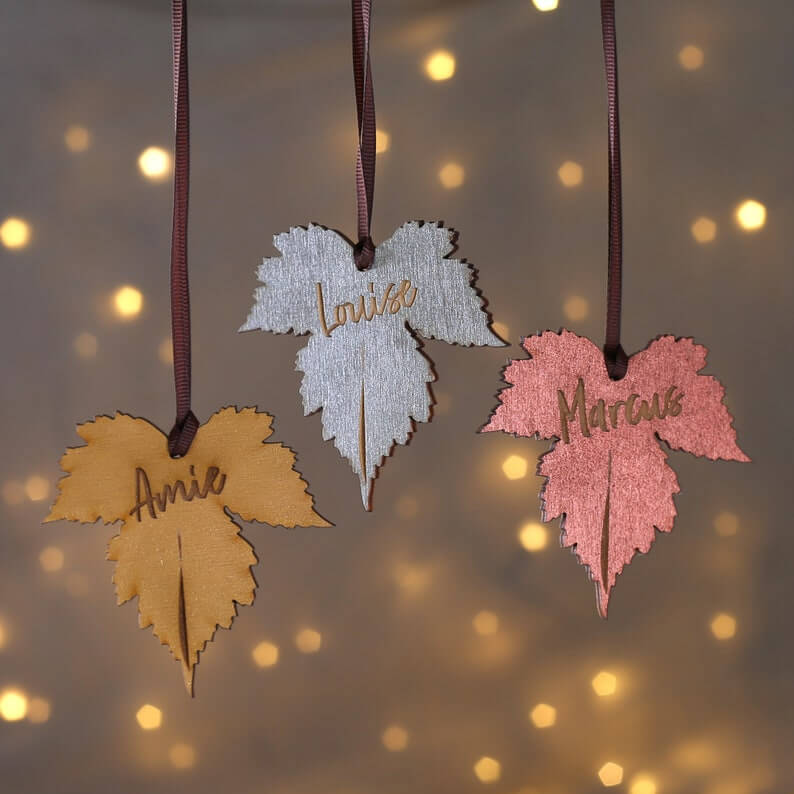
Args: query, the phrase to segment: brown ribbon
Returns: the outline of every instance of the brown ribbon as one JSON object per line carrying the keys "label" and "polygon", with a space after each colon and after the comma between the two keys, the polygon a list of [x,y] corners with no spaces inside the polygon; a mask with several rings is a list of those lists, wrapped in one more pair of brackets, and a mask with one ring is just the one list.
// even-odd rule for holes
{"label": "brown ribbon", "polygon": [[622,287],[622,202],[619,112],[615,17],[615,0],[601,0],[600,4],[608,104],[609,231],[608,250],[607,311],[604,352],[608,373],[612,379],[618,380],[627,373],[628,358],[620,343]]}
{"label": "brown ribbon", "polygon": [[375,247],[371,237],[371,223],[374,194],[376,154],[376,123],[370,58],[371,0],[352,0],[352,32],[353,60],[358,126],[358,147],[356,169],[357,206],[358,218],[358,242],[354,248],[354,257],[357,269],[362,270],[369,268],[374,260]]}
{"label": "brown ribbon", "polygon": [[187,28],[187,0],[172,0],[173,62],[174,117],[175,123],[174,199],[170,275],[172,331],[176,404],[176,419],[168,437],[168,448],[172,457],[179,457],[186,454],[200,424],[191,410],[191,339],[189,290],[187,256],[187,232],[189,185],[189,114]]}

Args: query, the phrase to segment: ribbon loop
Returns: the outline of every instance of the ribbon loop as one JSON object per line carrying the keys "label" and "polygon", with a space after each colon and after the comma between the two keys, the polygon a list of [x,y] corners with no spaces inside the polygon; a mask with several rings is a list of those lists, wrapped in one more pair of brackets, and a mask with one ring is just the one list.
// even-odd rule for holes
{"label": "ribbon loop", "polygon": [[177,421],[169,433],[168,438],[168,447],[169,453],[173,458],[182,457],[188,452],[199,426],[198,420],[190,409],[188,413],[182,422]]}
{"label": "ribbon loop", "polygon": [[[371,0],[352,0],[352,36],[353,62],[358,128],[358,144],[356,168],[356,180],[359,248],[362,254],[356,254],[356,265],[360,271],[371,266],[374,256],[374,246],[371,236],[371,224],[374,195],[376,155],[376,125],[373,87],[370,58]],[[372,255],[368,253],[371,247]]]}

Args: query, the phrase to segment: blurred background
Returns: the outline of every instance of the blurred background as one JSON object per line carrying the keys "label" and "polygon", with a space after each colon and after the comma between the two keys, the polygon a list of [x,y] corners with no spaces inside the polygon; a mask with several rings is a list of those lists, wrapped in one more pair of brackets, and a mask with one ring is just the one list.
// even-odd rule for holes
{"label": "blurred background", "polygon": [[443,220],[461,232],[459,254],[474,263],[506,349],[424,344],[438,371],[435,419],[387,461],[375,486],[373,514],[361,511],[356,477],[321,433],[320,416],[303,417],[293,359],[306,339],[235,331],[248,314],[258,261],[274,252],[271,235],[312,220],[354,234],[355,113],[347,0],[190,0],[192,179],[190,231],[195,413],[203,420],[224,404],[258,405],[276,416],[274,439],[291,445],[330,530],[243,526],[259,557],[257,598],[202,654],[193,701],[184,692],[179,668],[148,630],[138,630],[135,602],[117,608],[105,551],[113,527],[40,523],[53,499],[63,448],[76,444],[75,423],[119,408],[169,429],[173,420],[168,277],[171,213],[172,102],[170,9],[167,0],[5,0],[0,38],[2,431],[0,569],[0,790],[28,794],[134,794],[178,791],[286,794],[587,794],[610,788],[631,794],[782,794],[794,790],[791,577],[792,298],[794,5],[784,0],[679,0],[618,3],[625,209],[624,347],[631,353],[659,334],[691,335],[710,348],[708,371],[721,377],[750,466],[669,454],[681,486],[676,527],[625,569],[613,594],[608,623],[597,617],[593,586],[572,554],[559,548],[559,525],[540,523],[536,461],[547,444],[500,434],[476,435],[494,407],[502,368],[524,335],[563,325],[602,343],[606,265],[606,114],[598,2],[589,0],[375,0],[372,55],[380,139],[373,236],[381,240],[407,219]]}

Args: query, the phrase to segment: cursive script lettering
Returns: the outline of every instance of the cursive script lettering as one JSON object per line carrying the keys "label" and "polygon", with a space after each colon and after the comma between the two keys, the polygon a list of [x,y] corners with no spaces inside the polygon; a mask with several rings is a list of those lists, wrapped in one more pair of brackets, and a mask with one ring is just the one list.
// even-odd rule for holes
{"label": "cursive script lettering", "polygon": [[174,504],[178,496],[184,501],[189,502],[196,498],[205,499],[211,493],[218,495],[223,491],[226,481],[226,475],[221,473],[219,469],[213,466],[208,468],[202,484],[200,486],[195,474],[194,468],[191,464],[190,469],[191,480],[188,487],[183,480],[177,480],[172,484],[167,483],[163,486],[162,491],[153,493],[147,472],[139,466],[135,471],[136,503],[129,515],[136,515],[138,521],[141,522],[141,511],[145,508],[152,519],[156,519],[158,515],[157,511],[164,512],[169,504]]}
{"label": "cursive script lettering", "polygon": [[380,296],[376,295],[373,282],[369,282],[369,292],[352,302],[346,302],[336,305],[330,314],[330,320],[326,314],[322,283],[316,283],[317,307],[320,324],[324,334],[329,337],[333,330],[350,322],[371,321],[374,317],[383,315],[387,312],[392,315],[397,313],[403,308],[409,308],[415,302],[419,288],[413,287],[410,280],[404,279],[397,287],[393,282],[387,285]]}
{"label": "cursive script lettering", "polygon": [[676,386],[669,386],[662,399],[659,393],[654,393],[649,401],[640,399],[640,394],[633,393],[627,399],[608,404],[601,398],[588,409],[584,381],[580,377],[570,405],[562,389],[558,390],[558,403],[561,427],[561,437],[564,443],[570,443],[569,422],[577,419],[583,437],[590,437],[594,427],[608,433],[610,429],[617,429],[621,415],[629,425],[636,426],[643,420],[650,421],[680,415],[682,408],[681,401],[684,395]]}

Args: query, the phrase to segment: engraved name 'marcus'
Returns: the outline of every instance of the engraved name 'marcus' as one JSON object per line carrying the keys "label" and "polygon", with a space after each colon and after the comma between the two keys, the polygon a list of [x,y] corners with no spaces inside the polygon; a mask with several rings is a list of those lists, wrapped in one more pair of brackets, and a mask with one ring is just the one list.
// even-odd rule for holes
{"label": "engraved name 'marcus'", "polygon": [[320,324],[324,334],[329,337],[333,330],[350,322],[371,321],[377,316],[383,316],[388,310],[388,314],[396,314],[402,309],[414,305],[419,289],[413,286],[410,280],[406,279],[400,282],[399,286],[394,283],[387,284],[380,295],[375,293],[374,285],[371,281],[368,286],[369,293],[359,296],[354,302],[344,302],[335,306],[329,319],[327,319],[322,284],[316,283],[317,307]]}
{"label": "engraved name 'marcus'", "polygon": [[599,399],[588,411],[584,381],[580,377],[571,404],[567,400],[564,391],[559,389],[557,393],[561,428],[561,438],[566,443],[570,443],[569,424],[572,420],[577,419],[583,436],[590,437],[593,429],[598,428],[605,432],[618,427],[618,423],[622,419],[632,425],[637,425],[644,420],[664,419],[668,416],[678,417],[682,410],[681,400],[684,396],[677,386],[670,386],[662,396],[658,393],[653,393],[650,402],[641,398],[639,394],[632,394],[625,400],[620,400],[607,405],[604,399]]}
{"label": "engraved name 'marcus'", "polygon": [[165,511],[169,503],[174,504],[179,496],[184,502],[189,502],[195,499],[206,499],[210,493],[218,495],[223,491],[226,481],[226,475],[220,472],[219,468],[213,466],[208,468],[201,485],[196,477],[194,467],[190,465],[190,474],[192,478],[187,487],[183,480],[177,480],[172,484],[166,483],[161,491],[153,493],[147,472],[141,467],[136,468],[135,474],[136,502],[129,515],[136,515],[138,521],[141,522],[141,511],[147,509],[150,517],[154,519],[158,517],[157,510],[161,513]]}

